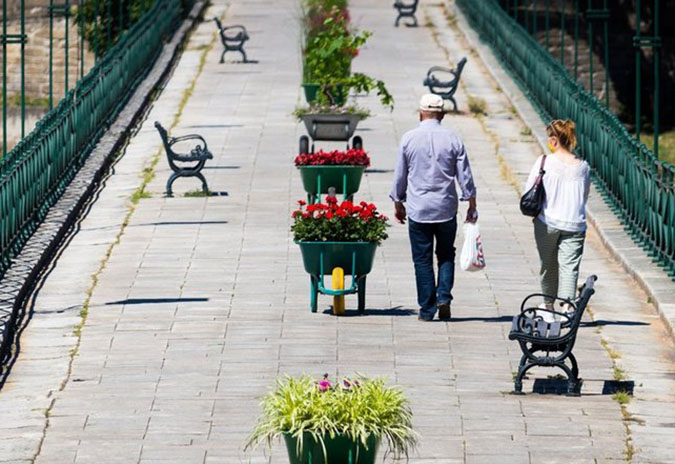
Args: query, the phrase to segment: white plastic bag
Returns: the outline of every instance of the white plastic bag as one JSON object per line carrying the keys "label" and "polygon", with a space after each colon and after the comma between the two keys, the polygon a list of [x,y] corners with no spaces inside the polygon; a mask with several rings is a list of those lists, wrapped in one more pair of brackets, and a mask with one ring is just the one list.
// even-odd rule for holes
{"label": "white plastic bag", "polygon": [[463,227],[464,233],[464,242],[460,258],[460,266],[462,270],[471,272],[480,270],[484,268],[486,264],[483,252],[482,242],[479,227],[477,223],[465,223]]}

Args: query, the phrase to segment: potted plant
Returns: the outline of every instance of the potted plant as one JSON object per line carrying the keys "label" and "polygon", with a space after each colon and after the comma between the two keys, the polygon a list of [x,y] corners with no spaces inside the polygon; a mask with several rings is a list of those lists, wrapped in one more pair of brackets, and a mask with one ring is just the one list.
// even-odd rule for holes
{"label": "potted plant", "polygon": [[274,440],[283,436],[291,464],[374,464],[378,449],[382,444],[396,458],[408,455],[415,447],[417,438],[412,426],[412,412],[405,396],[398,388],[387,386],[383,379],[373,379],[361,376],[331,380],[326,373],[320,381],[306,375],[295,378],[288,376],[277,381],[276,389],[265,396],[262,402],[262,415],[247,442],[246,448],[250,449],[264,442],[270,449]]}
{"label": "potted plant", "polygon": [[359,54],[359,48],[365,44],[367,40],[372,34],[368,31],[358,32],[349,28],[346,17],[335,14],[327,17],[313,35],[308,35],[304,50],[303,73],[303,84],[306,99],[310,105],[314,104],[343,106],[351,90],[361,93],[367,93],[376,90],[382,104],[389,107],[393,107],[393,98],[387,89],[383,81],[375,79],[362,73],[351,73],[351,62]]}
{"label": "potted plant", "polygon": [[[293,221],[291,228],[295,242],[299,245],[305,270],[310,274],[310,307],[313,313],[317,311],[318,292],[333,296],[333,312],[337,315],[344,314],[344,295],[358,293],[358,309],[361,314],[365,311],[366,277],[372,268],[377,247],[387,236],[388,218],[380,213],[374,204],[365,202],[357,204],[347,201],[339,203],[334,196],[327,196],[325,203],[306,204],[303,200],[299,202],[299,208],[292,213]],[[323,275],[332,275],[332,288],[326,288],[323,284]],[[352,275],[352,282],[349,288],[344,287],[344,275]]]}
{"label": "potted plant", "polygon": [[334,193],[341,194],[347,199],[351,199],[354,193],[358,192],[363,173],[370,164],[370,159],[363,149],[350,149],[345,151],[336,150],[328,152],[321,150],[315,153],[305,153],[298,155],[295,159],[295,165],[300,172],[304,188],[307,193],[309,204],[314,203],[320,199],[320,195],[329,193],[331,187],[335,189]]}
{"label": "potted plant", "polygon": [[[312,104],[312,105],[297,107],[294,114],[298,120],[303,121],[308,132],[313,140],[348,141],[354,133],[359,122],[364,119],[370,116],[370,112],[366,109],[355,105],[330,105]],[[358,144],[357,140],[361,140],[354,138],[354,145]],[[309,147],[309,139],[307,139],[307,150]],[[303,147],[301,147],[300,152],[302,154]]]}

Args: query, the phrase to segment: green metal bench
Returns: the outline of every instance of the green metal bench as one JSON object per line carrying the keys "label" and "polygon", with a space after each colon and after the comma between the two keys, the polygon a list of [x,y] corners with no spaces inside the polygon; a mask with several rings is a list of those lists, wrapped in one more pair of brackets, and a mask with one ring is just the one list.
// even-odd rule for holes
{"label": "green metal bench", "polygon": [[[173,172],[169,178],[166,185],[166,196],[172,197],[172,185],[175,180],[180,177],[197,177],[202,183],[202,189],[205,194],[209,192],[206,180],[200,171],[202,170],[207,160],[214,158],[208,149],[206,142],[202,136],[196,134],[179,137],[170,137],[165,129],[159,122],[155,122],[155,126],[159,133],[163,143],[166,152],[169,165]],[[181,142],[189,141],[190,140],[199,140],[201,143],[197,145],[187,154],[182,154],[175,152],[172,148],[174,144]],[[197,163],[187,167],[178,163]]]}
{"label": "green metal bench", "polygon": [[[572,352],[576,339],[578,330],[583,314],[594,291],[594,286],[597,276],[591,275],[580,290],[578,297],[575,302],[557,297],[540,294],[532,294],[526,297],[521,306],[521,312],[513,318],[509,339],[518,341],[523,354],[520,361],[518,372],[514,381],[514,393],[522,393],[522,381],[527,371],[536,366],[551,367],[557,367],[563,370],[568,378],[568,385],[567,394],[573,396],[579,395],[582,381],[579,377],[578,363]],[[540,297],[546,297],[567,305],[572,309],[567,313],[536,307],[527,307],[528,300]],[[557,320],[553,322],[545,321],[541,314],[545,313],[555,315]],[[566,365],[565,360],[570,360],[571,367]]]}

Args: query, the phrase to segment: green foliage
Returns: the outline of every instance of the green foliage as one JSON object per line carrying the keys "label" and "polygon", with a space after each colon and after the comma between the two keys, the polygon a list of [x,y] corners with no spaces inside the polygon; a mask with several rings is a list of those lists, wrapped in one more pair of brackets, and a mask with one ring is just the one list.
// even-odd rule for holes
{"label": "green foliage", "polygon": [[[675,130],[665,131],[659,134],[659,159],[672,165],[675,165]],[[654,145],[654,138],[653,134],[646,133],[642,133],[639,140],[648,148],[653,151]]]}
{"label": "green foliage", "polygon": [[376,91],[381,103],[393,110],[393,98],[387,89],[383,81],[375,79],[362,73],[351,73],[351,62],[358,54],[360,49],[372,34],[368,31],[358,32],[349,27],[347,15],[340,15],[335,9],[333,14],[327,17],[319,27],[312,29],[311,33],[307,34],[304,52],[303,82],[319,84],[318,105],[335,105],[337,101],[336,95],[340,93],[347,94],[352,90],[359,93],[368,93],[372,91]]}
{"label": "green foliage", "polygon": [[294,222],[291,227],[295,241],[318,242],[373,242],[379,244],[387,238],[388,218],[377,211],[374,205],[363,202],[360,206],[355,206],[348,202],[344,202],[339,206],[332,203],[328,206],[320,204],[308,205],[306,211],[301,207],[293,213]]}
{"label": "green foliage", "polygon": [[84,0],[81,9],[77,9],[75,15],[75,22],[82,25],[84,36],[88,43],[90,48],[97,56],[101,56],[118,40],[119,36],[135,22],[154,5],[155,0],[109,0],[109,3],[99,0]]}
{"label": "green foliage", "polygon": [[247,441],[245,449],[251,449],[264,442],[271,448],[272,441],[287,433],[299,440],[298,447],[302,448],[303,435],[307,433],[320,443],[324,444],[324,438],[342,435],[365,445],[369,436],[386,439],[389,449],[395,457],[406,456],[415,448],[417,437],[412,427],[412,412],[405,396],[398,388],[388,387],[382,379],[371,379],[360,376],[354,379],[342,379],[332,382],[326,377],[320,381],[306,375],[296,378],[288,376],[278,380],[276,390],[266,395],[261,403],[263,414]]}
{"label": "green foliage", "polygon": [[298,119],[307,114],[352,114],[359,115],[362,119],[366,119],[371,114],[368,109],[355,105],[347,105],[343,106],[331,105],[312,104],[310,105],[297,107],[292,114]]}

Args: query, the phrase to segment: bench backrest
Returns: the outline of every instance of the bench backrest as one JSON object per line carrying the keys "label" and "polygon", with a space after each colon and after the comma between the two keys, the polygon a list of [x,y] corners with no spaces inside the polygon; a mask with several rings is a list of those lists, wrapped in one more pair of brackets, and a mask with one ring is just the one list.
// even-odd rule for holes
{"label": "bench backrest", "polygon": [[576,310],[572,318],[570,325],[571,331],[576,331],[580,325],[581,319],[586,308],[587,307],[591,297],[595,293],[594,284],[597,279],[597,276],[591,274],[581,288],[577,299],[575,302]]}
{"label": "bench backrest", "polygon": [[168,152],[169,150],[169,138],[168,133],[164,127],[158,122],[156,121],[154,125],[155,125],[155,127],[159,133],[165,148]]}

